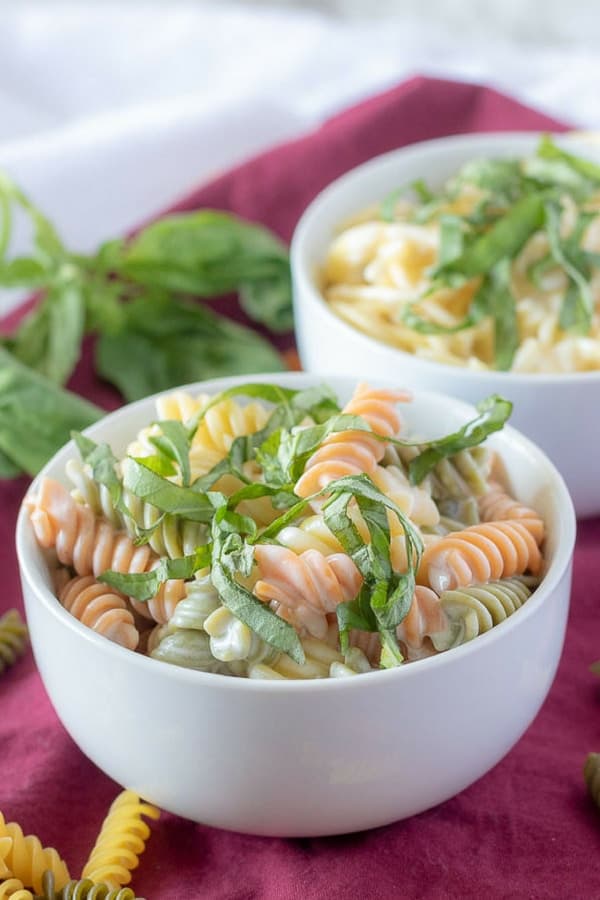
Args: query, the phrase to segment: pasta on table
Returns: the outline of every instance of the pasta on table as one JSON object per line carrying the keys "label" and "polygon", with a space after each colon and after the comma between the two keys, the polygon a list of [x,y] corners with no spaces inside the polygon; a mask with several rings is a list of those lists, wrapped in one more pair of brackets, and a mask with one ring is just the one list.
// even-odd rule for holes
{"label": "pasta on table", "polygon": [[35,536],[45,552],[58,600],[68,612],[105,638],[160,661],[216,674],[261,679],[300,679],[353,676],[410,662],[457,647],[496,626],[526,603],[543,574],[545,525],[539,513],[514,497],[500,476],[501,466],[485,441],[510,415],[510,403],[494,396],[479,404],[477,418],[451,434],[427,440],[406,433],[401,410],[412,401],[407,392],[359,384],[344,407],[327,385],[300,390],[269,384],[245,384],[216,395],[193,397],[181,391],[159,398],[156,420],[131,438],[125,458],[81,435],[75,437],[80,456],[67,463],[64,482],[44,477],[25,501]]}

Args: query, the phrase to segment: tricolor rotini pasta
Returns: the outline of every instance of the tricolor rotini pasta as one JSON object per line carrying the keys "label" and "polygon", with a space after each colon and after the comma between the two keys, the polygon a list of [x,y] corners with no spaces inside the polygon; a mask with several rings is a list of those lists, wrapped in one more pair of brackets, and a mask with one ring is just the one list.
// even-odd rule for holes
{"label": "tricolor rotini pasta", "polygon": [[[0,616],[0,674],[17,660],[25,651],[27,643],[27,628],[17,610],[13,609]],[[0,862],[2,858],[1,845],[0,846]]]}
{"label": "tricolor rotini pasta", "polygon": [[77,437],[81,458],[68,461],[66,474],[73,491],[53,479],[43,478],[26,501],[34,532],[53,568],[58,600],[75,618],[102,636],[157,661],[217,675],[279,680],[351,677],[445,652],[498,625],[527,601],[543,573],[544,521],[538,512],[512,496],[493,451],[482,443],[510,414],[510,404],[494,396],[478,406],[479,416],[452,434],[428,440],[407,435],[398,407],[411,402],[407,392],[360,384],[342,407],[326,386],[298,391],[271,384],[240,385],[213,397],[176,392],[158,399],[157,420],[133,438],[126,457],[116,458],[109,447]]}

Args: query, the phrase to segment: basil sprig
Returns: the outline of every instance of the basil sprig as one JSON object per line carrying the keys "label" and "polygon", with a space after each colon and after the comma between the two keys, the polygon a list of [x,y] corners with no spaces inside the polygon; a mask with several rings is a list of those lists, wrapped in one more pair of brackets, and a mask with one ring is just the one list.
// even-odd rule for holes
{"label": "basil sprig", "polygon": [[[0,342],[18,360],[58,386],[65,383],[78,361],[84,335],[97,334],[96,371],[117,387],[128,401],[181,384],[218,376],[282,370],[284,365],[273,345],[255,331],[220,315],[188,297],[213,297],[237,291],[247,317],[277,333],[292,329],[291,283],[287,247],[267,229],[225,212],[209,210],[169,216],[144,228],[131,241],[111,240],[90,255],[76,254],[65,245],[50,222],[8,177],[0,173],[0,286],[41,292],[40,300],[14,333],[0,338]],[[27,256],[11,256],[10,247],[17,220],[24,217],[31,222],[32,242]]]}

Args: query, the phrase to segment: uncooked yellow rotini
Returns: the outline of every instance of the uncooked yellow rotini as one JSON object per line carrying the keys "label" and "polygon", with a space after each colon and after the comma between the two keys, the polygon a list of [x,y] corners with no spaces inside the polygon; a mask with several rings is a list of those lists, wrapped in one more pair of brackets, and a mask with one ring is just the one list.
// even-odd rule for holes
{"label": "uncooked yellow rotini", "polygon": [[150,835],[150,829],[142,816],[157,820],[160,814],[157,808],[145,802],[134,792],[126,790],[120,793],[112,804],[102,826],[97,840],[82,873],[82,878],[89,878],[92,882],[105,884],[114,889],[129,883],[131,879],[131,871],[140,863],[138,858],[145,848],[145,843]]}
{"label": "uncooked yellow rotini", "polygon": [[0,674],[7,668],[12,665],[24,653],[27,643],[27,628],[20,615],[16,609],[11,609],[0,617]]}
{"label": "uncooked yellow rotini", "polygon": [[31,887],[34,891],[39,893],[42,888],[42,875],[47,870],[52,871],[59,891],[66,884],[70,877],[66,864],[54,848],[43,848],[39,838],[33,835],[23,835],[22,829],[17,823],[11,822],[6,823],[4,817],[0,811],[0,840],[7,837],[11,839],[11,846],[4,858],[4,864],[9,870],[13,877],[22,881],[25,887]]}

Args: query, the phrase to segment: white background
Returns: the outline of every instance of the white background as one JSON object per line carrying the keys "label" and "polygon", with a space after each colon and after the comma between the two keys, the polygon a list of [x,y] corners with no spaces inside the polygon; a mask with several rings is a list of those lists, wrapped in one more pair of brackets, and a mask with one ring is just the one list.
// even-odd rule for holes
{"label": "white background", "polygon": [[600,67],[600,15],[588,0],[545,0],[543,5],[534,0],[323,0],[314,6],[282,0],[278,3],[108,3],[0,2],[0,166],[11,174],[56,223],[69,245],[84,250],[136,223],[172,201],[191,186],[271,144],[311,128],[332,112],[418,72],[490,83],[546,111],[585,128],[600,128],[600,107],[597,102]]}

